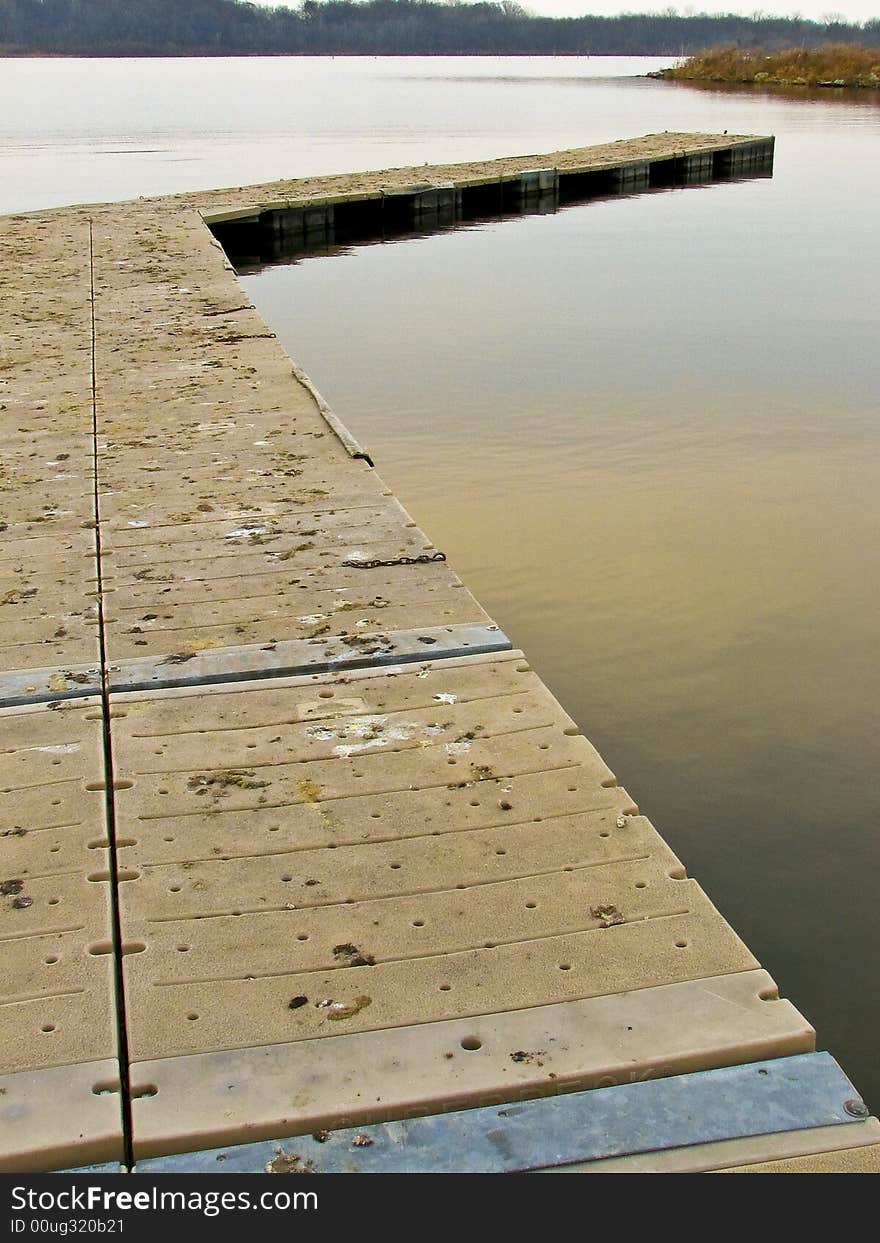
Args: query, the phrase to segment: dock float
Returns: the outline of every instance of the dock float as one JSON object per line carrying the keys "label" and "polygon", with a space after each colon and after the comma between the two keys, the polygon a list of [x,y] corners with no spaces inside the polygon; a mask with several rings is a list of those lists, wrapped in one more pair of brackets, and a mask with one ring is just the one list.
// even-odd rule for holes
{"label": "dock float", "polygon": [[880,1169],[880,1126],[829,1053],[815,1053],[815,1033],[732,929],[530,666],[384,484],[368,451],[352,438],[248,301],[227,254],[264,256],[590,199],[771,172],[772,138],[663,134],[592,148],[464,165],[371,172],[2,218],[0,633],[0,1170],[93,1168],[124,1171],[563,1170]]}

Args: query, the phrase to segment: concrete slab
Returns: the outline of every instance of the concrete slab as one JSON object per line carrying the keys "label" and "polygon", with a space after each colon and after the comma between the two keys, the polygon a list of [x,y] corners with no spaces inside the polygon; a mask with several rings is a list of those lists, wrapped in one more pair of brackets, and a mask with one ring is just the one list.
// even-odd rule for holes
{"label": "concrete slab", "polygon": [[53,1170],[99,1162],[120,1162],[124,1155],[119,1071],[116,1058],[0,1075],[0,1171],[5,1173]]}
{"label": "concrete slab", "polygon": [[0,442],[4,446],[0,468],[0,671],[39,667],[56,661],[80,663],[96,656],[94,582],[96,574],[92,450],[90,263],[87,223],[74,219],[41,220],[19,217],[0,222],[0,299],[4,305],[0,373]]}
{"label": "concrete slab", "polygon": [[[657,986],[701,980],[693,1005],[722,980],[737,979],[756,1003],[754,1038],[798,1050],[812,1045],[811,1029],[789,1008],[757,1004],[758,992],[775,997],[775,988],[656,833],[523,659],[515,652],[355,673],[113,696],[119,832],[133,844],[120,849],[121,866],[133,879],[120,887],[125,936],[148,947],[124,962],[135,1082],[160,1081],[175,1063],[197,1057],[212,1065],[267,1065],[263,1048],[285,1050],[277,1073],[299,1077],[324,1054],[339,1068],[340,1039],[369,1038],[398,1062],[403,1050],[453,1022],[460,1042],[502,1029],[523,1050],[556,1042],[545,1026],[530,1032],[526,1014],[560,1024],[567,1005],[622,995],[625,1014]],[[607,1070],[608,1048],[596,1052],[593,1021],[577,1043],[578,1070],[568,1064],[565,1082],[597,1081]],[[510,1059],[482,1059],[488,1074],[471,1091],[502,1091]],[[717,1036],[712,1018],[704,1032],[691,1016],[687,1029],[700,1065]],[[530,1077],[552,1091],[561,1072],[530,1057]],[[442,1099],[448,1033],[431,1082],[424,1100]],[[647,1046],[626,1061],[628,1073],[642,1073]]]}
{"label": "concrete slab", "polygon": [[[809,1161],[820,1159],[831,1167],[861,1160],[880,1140],[880,1123],[875,1117],[845,1125],[820,1126],[694,1145],[564,1166],[537,1172],[543,1173],[628,1174],[651,1173],[764,1172],[763,1162],[771,1162],[771,1166],[802,1157]],[[766,1172],[787,1172],[768,1168]],[[838,1172],[834,1167],[826,1172]]]}
{"label": "concrete slab", "polygon": [[880,1174],[880,1141],[864,1146],[842,1148],[824,1152],[818,1151],[814,1153],[745,1165],[719,1170],[723,1173],[802,1174]]}
{"label": "concrete slab", "polygon": [[[0,979],[0,1170],[40,1169],[120,1157],[123,1146],[117,1054],[117,1021],[101,713],[93,701],[73,700],[58,707],[43,705],[0,710]],[[112,1097],[95,1096],[95,1085],[115,1083]]]}
{"label": "concrete slab", "polygon": [[301,583],[285,578],[267,594],[241,595],[248,587],[228,578],[221,593],[200,602],[176,601],[174,583],[159,589],[152,605],[126,603],[124,591],[115,588],[107,600],[106,636],[112,664],[145,656],[162,656],[298,640],[310,641],[319,651],[335,641],[355,637],[359,642],[403,631],[417,632],[439,626],[486,626],[492,623],[454,573],[440,561],[430,565],[373,573],[368,583],[353,576],[364,571],[333,569],[324,574],[335,586]]}
{"label": "concrete slab", "polygon": [[775,991],[769,975],[756,971],[556,1005],[381,1031],[162,1059],[133,1065],[132,1080],[139,1095],[132,1103],[136,1158],[379,1122],[641,1080],[809,1051],[813,1033],[788,1002],[760,1000]]}
{"label": "concrete slab", "polygon": [[116,1008],[111,940],[108,842],[104,811],[104,772],[101,716],[89,701],[73,701],[57,711],[42,706],[0,711],[0,869],[0,974],[4,980],[0,1022],[0,1073],[39,1069],[48,1066],[102,1060],[116,1055]]}

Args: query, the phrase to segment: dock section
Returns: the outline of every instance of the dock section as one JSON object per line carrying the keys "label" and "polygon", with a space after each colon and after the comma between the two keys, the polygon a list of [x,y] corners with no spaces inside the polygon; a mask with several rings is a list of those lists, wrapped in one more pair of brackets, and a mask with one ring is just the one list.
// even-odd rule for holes
{"label": "dock section", "polygon": [[814,1032],[714,907],[542,682],[384,485],[367,452],[341,426],[248,301],[216,236],[269,250],[318,228],[335,239],[405,227],[446,227],[474,212],[524,209],[548,193],[555,201],[768,171],[772,139],[661,134],[599,148],[472,165],[366,174],[39,214],[0,221],[6,252],[0,394],[7,506],[0,542],[5,587],[0,684],[4,818],[0,843],[0,949],[8,960],[0,1017],[0,1169],[60,1168],[101,1161],[200,1169],[241,1149],[239,1168],[265,1168],[263,1147],[327,1133],[349,1147],[346,1128],[399,1127],[406,1118],[459,1118],[478,1140],[484,1112],[514,1102],[559,1103],[601,1126],[607,1091],[637,1093],[655,1079],[673,1101],[694,1075],[722,1115],[737,1092],[723,1076],[738,1066],[750,1086],[784,1065],[785,1107],[704,1133],[676,1130],[509,1163],[503,1168],[583,1167],[653,1159],[695,1169],[754,1164],[840,1149],[876,1154],[880,1130],[830,1057],[814,1054]]}

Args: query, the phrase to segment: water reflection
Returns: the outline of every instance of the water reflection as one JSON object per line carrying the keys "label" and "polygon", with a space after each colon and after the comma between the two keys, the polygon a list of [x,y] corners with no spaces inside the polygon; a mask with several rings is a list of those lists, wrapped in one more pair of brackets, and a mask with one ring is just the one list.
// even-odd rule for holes
{"label": "water reflection", "polygon": [[761,84],[749,83],[690,82],[672,81],[665,84],[670,87],[720,96],[726,100],[736,96],[763,99],[776,99],[796,102],[800,105],[817,105],[822,108],[835,106],[840,104],[862,106],[880,112],[880,92],[872,89],[844,88],[825,88],[765,83]]}
{"label": "water reflection", "polygon": [[[692,158],[673,158],[642,166],[635,177],[615,169],[557,173],[555,169],[525,172],[520,178],[463,187],[427,184],[376,198],[341,202],[334,205],[273,208],[254,216],[217,222],[211,229],[239,274],[253,274],[264,266],[309,256],[343,254],[353,245],[372,245],[430,236],[447,229],[530,215],[551,215],[566,207],[708,184],[773,176],[773,145],[765,143],[744,159],[742,152],[719,151]],[[748,172],[734,171],[747,166]]]}

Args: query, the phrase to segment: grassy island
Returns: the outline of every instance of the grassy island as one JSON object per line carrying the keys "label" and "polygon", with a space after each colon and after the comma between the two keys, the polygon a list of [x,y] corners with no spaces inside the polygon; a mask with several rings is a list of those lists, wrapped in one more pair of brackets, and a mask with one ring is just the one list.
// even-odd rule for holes
{"label": "grassy island", "polygon": [[649,76],[668,79],[836,88],[880,88],[880,47],[857,44],[836,43],[812,49],[796,48],[772,52],[759,49],[718,48],[699,53],[672,67],[658,71]]}

